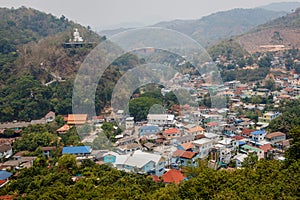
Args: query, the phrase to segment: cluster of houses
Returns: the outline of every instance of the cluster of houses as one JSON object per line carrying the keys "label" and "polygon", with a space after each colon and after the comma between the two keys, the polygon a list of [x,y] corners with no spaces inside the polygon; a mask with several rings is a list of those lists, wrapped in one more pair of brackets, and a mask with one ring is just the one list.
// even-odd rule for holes
{"label": "cluster of houses", "polygon": [[[281,91],[273,91],[263,88],[259,88],[254,84],[243,84],[238,81],[227,82],[221,85],[213,86],[205,82],[199,77],[186,75],[182,76],[178,75],[165,85],[167,89],[162,89],[162,95],[172,90],[179,86],[189,89],[197,101],[201,101],[209,91],[214,90],[217,96],[224,97],[229,105],[225,108],[194,107],[187,105],[173,105],[171,114],[148,114],[146,122],[136,122],[133,117],[125,116],[123,110],[116,113],[118,119],[124,118],[125,128],[121,134],[115,137],[114,148],[107,150],[94,150],[91,146],[63,147],[62,154],[75,154],[78,160],[87,159],[92,159],[101,164],[109,163],[118,169],[133,172],[153,175],[158,180],[160,176],[167,182],[176,182],[185,178],[180,171],[181,167],[191,165],[196,167],[198,159],[209,159],[209,166],[215,169],[231,166],[242,167],[245,159],[251,154],[257,155],[259,159],[274,159],[283,160],[285,151],[289,146],[289,141],[286,137],[286,133],[278,132],[267,132],[267,128],[270,122],[281,115],[276,110],[264,112],[266,104],[246,102],[242,99],[251,98],[256,96],[268,98],[272,96],[275,107],[283,99],[294,99],[300,95],[299,76],[273,78],[276,85],[282,87]],[[12,155],[12,141],[6,140],[0,143],[0,159],[11,159],[1,164],[1,169],[31,167],[35,157],[24,156],[20,153]],[[83,125],[87,123],[94,126],[94,130],[101,132],[101,126],[106,121],[111,121],[112,116],[96,116],[89,119],[87,114],[70,114],[65,117],[66,124],[56,130],[58,134],[65,134],[73,125]],[[40,120],[34,120],[30,122],[15,122],[0,124],[0,133],[7,129],[13,129],[16,133],[31,124],[43,124],[55,120],[55,112],[50,112]],[[263,112],[258,121],[240,115],[237,110],[243,110]],[[50,152],[57,147],[42,147],[43,154],[49,158]],[[176,177],[173,181],[171,177]]]}

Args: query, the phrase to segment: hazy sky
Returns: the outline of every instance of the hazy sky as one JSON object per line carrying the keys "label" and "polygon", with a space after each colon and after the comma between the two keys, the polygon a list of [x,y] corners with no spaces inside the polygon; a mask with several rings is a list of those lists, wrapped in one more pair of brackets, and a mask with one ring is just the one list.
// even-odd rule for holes
{"label": "hazy sky", "polygon": [[[196,19],[201,17],[218,11],[227,10],[234,8],[250,8],[268,4],[274,2],[283,2],[286,0],[204,0],[126,0],[47,0],[0,0],[0,7],[12,7],[16,8],[22,6],[30,7],[59,16],[64,15],[68,18],[84,25],[89,25],[94,28],[101,28],[113,27],[113,26],[130,22],[135,24],[142,23],[143,25],[150,24],[163,20],[180,19]],[[288,0],[285,2],[294,1],[292,0]]]}

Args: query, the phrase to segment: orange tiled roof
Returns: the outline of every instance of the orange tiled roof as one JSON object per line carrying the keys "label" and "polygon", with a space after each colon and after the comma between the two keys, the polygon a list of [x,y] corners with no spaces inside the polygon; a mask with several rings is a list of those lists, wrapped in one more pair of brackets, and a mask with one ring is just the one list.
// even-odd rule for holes
{"label": "orange tiled roof", "polygon": [[0,180],[0,185],[4,184],[4,183],[8,181],[6,180]]}
{"label": "orange tiled roof", "polygon": [[241,136],[234,136],[233,138],[237,140],[241,140],[245,138]]}
{"label": "orange tiled roof", "polygon": [[185,179],[185,177],[181,172],[181,171],[173,169],[170,170],[164,174],[163,173],[162,177],[165,183],[170,183],[179,184],[180,182],[181,181]]}
{"label": "orange tiled roof", "polygon": [[70,126],[66,124],[64,125],[58,129],[57,128],[57,132],[65,132],[69,130],[70,128]]}
{"label": "orange tiled roof", "polygon": [[12,195],[2,195],[4,196],[0,196],[0,199],[3,200],[13,200],[14,198],[14,196]]}
{"label": "orange tiled roof", "polygon": [[245,129],[242,130],[241,134],[244,135],[250,136],[253,131],[256,131],[254,130],[245,128]]}
{"label": "orange tiled roof", "polygon": [[187,132],[191,133],[196,132],[201,132],[205,130],[205,129],[200,126],[196,126],[194,127],[189,129]]}
{"label": "orange tiled roof", "polygon": [[175,128],[171,128],[164,131],[165,134],[173,134],[181,132],[177,129]]}
{"label": "orange tiled roof", "polygon": [[181,154],[185,151],[183,150],[176,150],[173,154],[174,157],[179,157],[177,156],[183,155]]}
{"label": "orange tiled roof", "polygon": [[195,152],[185,151],[184,151],[180,157],[189,159],[193,158],[196,154]]}
{"label": "orange tiled roof", "polygon": [[273,137],[284,136],[285,134],[281,132],[272,132],[274,133],[270,133],[266,135],[267,140],[268,139],[271,139]]}
{"label": "orange tiled roof", "polygon": [[85,123],[86,123],[87,119],[87,114],[69,114],[68,117],[67,123],[70,124],[74,124],[81,125]]}
{"label": "orange tiled roof", "polygon": [[193,144],[189,142],[190,143],[187,143],[181,144],[182,148],[186,150],[189,149],[194,148],[194,145]]}
{"label": "orange tiled roof", "polygon": [[267,151],[272,150],[272,148],[271,144],[265,144],[259,147],[259,148],[263,150],[265,152],[269,152]]}
{"label": "orange tiled roof", "polygon": [[186,151],[182,150],[177,150],[173,153],[173,157],[178,157],[190,159],[194,157],[196,154],[195,152]]}

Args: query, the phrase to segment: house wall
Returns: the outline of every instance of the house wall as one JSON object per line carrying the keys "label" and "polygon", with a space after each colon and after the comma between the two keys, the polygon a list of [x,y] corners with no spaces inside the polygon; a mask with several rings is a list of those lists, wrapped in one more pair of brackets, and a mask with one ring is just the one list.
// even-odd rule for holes
{"label": "house wall", "polygon": [[158,176],[162,176],[164,174],[165,170],[164,165],[165,167],[165,161],[161,162],[159,162],[155,167],[155,174]]}
{"label": "house wall", "polygon": [[236,162],[236,167],[242,167],[242,162],[237,159],[235,160]]}
{"label": "house wall", "polygon": [[135,127],[134,126],[134,121],[126,121],[126,126],[125,124],[126,128],[126,129],[131,128]]}
{"label": "house wall", "polygon": [[149,161],[146,165],[142,167],[141,171],[142,171],[146,173],[147,173],[154,169],[155,167],[155,163],[153,161]]}
{"label": "house wall", "polygon": [[269,139],[267,139],[267,141],[272,143],[273,144],[278,143],[276,142],[280,142],[286,140],[286,136],[276,136],[278,137],[273,137]]}
{"label": "house wall", "polygon": [[213,143],[214,142],[211,142],[207,143],[200,145],[195,146],[194,151],[195,152],[197,152],[199,156],[200,159],[202,159],[208,156],[210,149],[211,147],[212,149]]}

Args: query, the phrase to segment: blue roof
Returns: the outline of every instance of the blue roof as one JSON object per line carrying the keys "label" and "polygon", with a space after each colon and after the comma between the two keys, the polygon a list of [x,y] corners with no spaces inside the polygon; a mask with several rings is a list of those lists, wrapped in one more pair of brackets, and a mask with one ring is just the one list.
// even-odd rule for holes
{"label": "blue roof", "polygon": [[241,147],[241,145],[245,145],[247,143],[243,141],[238,141],[238,143]]}
{"label": "blue roof", "polygon": [[151,131],[149,132],[155,131],[159,131],[159,127],[157,126],[142,126],[140,129],[140,131],[146,132],[147,131]]}
{"label": "blue roof", "polygon": [[12,177],[12,173],[8,172],[4,170],[0,170],[0,180],[4,180],[10,177],[11,175]]}
{"label": "blue roof", "polygon": [[266,132],[262,130],[258,130],[260,131],[255,131],[250,134],[256,135],[263,134]]}
{"label": "blue roof", "polygon": [[62,154],[86,154],[91,153],[91,146],[70,146],[68,147],[64,147],[62,151]]}
{"label": "blue roof", "polygon": [[241,119],[236,119],[235,121],[236,123],[240,123],[244,121]]}

